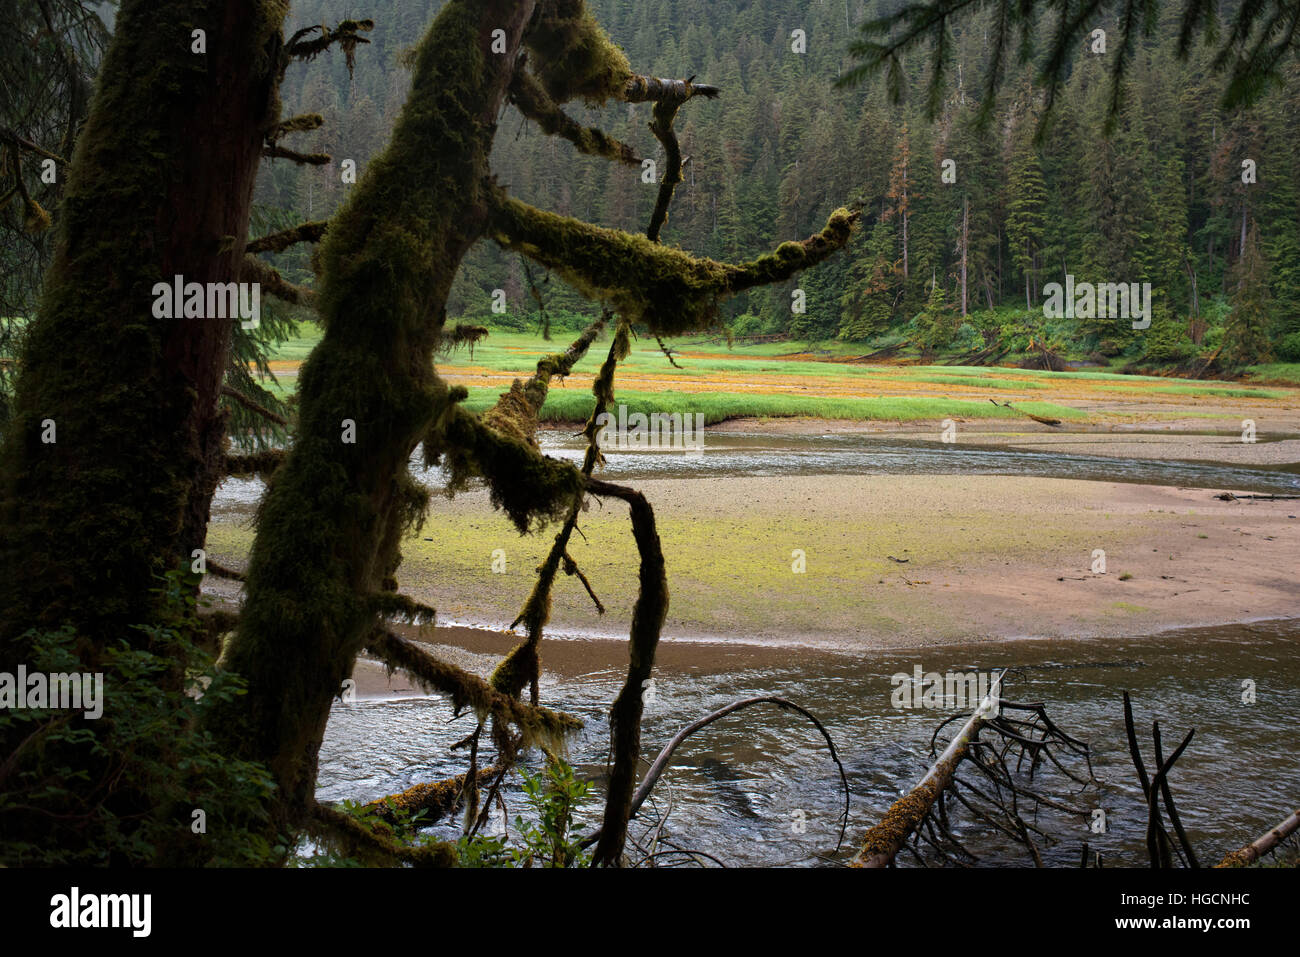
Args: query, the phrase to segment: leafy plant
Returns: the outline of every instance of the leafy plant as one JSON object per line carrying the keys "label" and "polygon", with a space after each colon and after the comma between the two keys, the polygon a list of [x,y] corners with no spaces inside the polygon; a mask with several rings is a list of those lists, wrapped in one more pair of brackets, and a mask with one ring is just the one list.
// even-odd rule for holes
{"label": "leafy plant", "polygon": [[520,767],[525,798],[535,815],[535,820],[528,821],[521,815],[515,817],[517,843],[512,847],[505,836],[477,835],[460,840],[460,864],[469,867],[582,867],[590,864],[591,852],[583,849],[580,840],[571,835],[574,818],[590,793],[593,784],[576,778],[572,767],[563,760],[549,755],[545,769],[533,775]]}
{"label": "leafy plant", "polygon": [[196,597],[187,577],[177,570],[161,577],[162,620],[135,628],[148,638],[145,648],[124,639],[89,663],[73,628],[27,633],[33,649],[27,673],[103,674],[102,717],[93,720],[74,710],[30,708],[0,710],[0,738],[20,743],[5,759],[0,791],[0,863],[7,866],[142,865],[156,864],[167,849],[189,839],[210,842],[212,864],[247,866],[274,862],[284,850],[236,822],[261,819],[274,784],[263,766],[226,757],[197,725],[207,708],[245,693],[241,679],[216,669],[212,656],[194,644],[200,629]]}

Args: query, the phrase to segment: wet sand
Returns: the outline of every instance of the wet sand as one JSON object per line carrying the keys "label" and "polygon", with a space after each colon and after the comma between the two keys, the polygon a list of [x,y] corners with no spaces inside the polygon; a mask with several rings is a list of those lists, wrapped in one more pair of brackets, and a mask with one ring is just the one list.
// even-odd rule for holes
{"label": "wet sand", "polygon": [[[657,515],[672,597],[663,637],[667,643],[701,641],[797,646],[843,652],[1030,637],[1124,637],[1180,627],[1296,617],[1300,610],[1296,555],[1300,555],[1300,501],[1218,501],[1211,490],[1014,476],[790,475],[785,476],[638,480]],[[438,608],[440,623],[499,630],[517,615],[552,537],[548,532],[521,539],[479,489],[448,500],[436,496],[424,530],[404,543],[401,590]],[[637,561],[624,505],[596,505],[585,514],[570,551],[608,609],[600,616],[577,580],[561,575],[556,583],[550,635],[625,639],[636,588]],[[242,566],[251,531],[231,525],[214,525],[209,544],[215,558]],[[493,552],[505,553],[505,571],[493,573]],[[1093,573],[1097,549],[1105,551],[1105,573]]]}

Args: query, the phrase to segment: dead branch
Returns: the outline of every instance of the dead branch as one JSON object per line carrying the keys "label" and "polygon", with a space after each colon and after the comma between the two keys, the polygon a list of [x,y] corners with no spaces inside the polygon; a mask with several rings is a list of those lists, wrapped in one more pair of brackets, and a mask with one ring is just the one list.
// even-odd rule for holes
{"label": "dead branch", "polygon": [[0,127],[0,141],[9,143],[16,149],[23,149],[34,153],[43,158],[51,159],[61,165],[68,166],[68,160],[57,154],[46,149],[22,136],[12,129],[5,127]]}
{"label": "dead branch", "polygon": [[641,747],[642,688],[651,675],[661,629],[666,616],[669,600],[664,561],[652,508],[642,494],[628,488],[589,478],[588,487],[593,494],[621,499],[629,505],[633,534],[640,555],[639,592],[633,608],[629,642],[629,663],[626,680],[610,711],[612,768],[610,772],[602,832],[594,853],[593,866],[616,866],[621,863]]}
{"label": "dead branch", "polygon": [[263,147],[262,155],[272,159],[279,158],[284,158],[301,165],[325,165],[331,162],[332,157],[328,154],[320,153],[307,154],[292,150],[277,144],[270,144]]}
{"label": "dead branch", "polygon": [[1243,867],[1255,862],[1274,849],[1288,837],[1300,830],[1300,809],[1297,809],[1279,824],[1253,842],[1225,856],[1218,866],[1222,868]]}
{"label": "dead branch", "polygon": [[930,810],[940,792],[947,788],[959,763],[966,757],[971,745],[986,722],[997,713],[998,692],[1005,671],[994,680],[989,692],[936,761],[910,793],[894,803],[879,823],[867,833],[860,852],[853,862],[854,866],[876,868],[887,866]]}
{"label": "dead branch", "polygon": [[[841,819],[840,837],[836,846],[837,852],[842,843],[848,820],[850,794],[846,773],[837,753],[832,737],[817,718],[807,710],[785,699],[773,696],[758,696],[737,701],[713,712],[684,727],[663,748],[653,762],[632,797],[628,817],[635,817],[668,766],[674,754],[687,738],[716,721],[733,713],[758,704],[773,704],[782,710],[793,711],[809,719],[827,743],[831,758],[835,763],[839,772],[844,793],[844,812]],[[584,847],[597,842],[602,834],[602,830],[598,830],[583,841]]]}
{"label": "dead branch", "polygon": [[629,79],[622,93],[622,100],[629,103],[646,102],[675,102],[679,105],[694,96],[700,96],[712,99],[720,94],[720,88],[704,84],[695,84],[692,78],[684,80],[659,78],[637,75]]}
{"label": "dead branch", "polygon": [[566,551],[563,555],[563,569],[566,575],[578,577],[595,606],[598,614],[604,615],[606,609],[594,591],[589,581],[577,564]]}
{"label": "dead branch", "polygon": [[580,152],[638,167],[642,163],[632,147],[594,127],[584,127],[567,115],[559,105],[552,100],[536,77],[523,68],[522,63],[513,77],[509,92],[510,100],[523,114],[537,123],[544,133],[562,138],[573,144]]}

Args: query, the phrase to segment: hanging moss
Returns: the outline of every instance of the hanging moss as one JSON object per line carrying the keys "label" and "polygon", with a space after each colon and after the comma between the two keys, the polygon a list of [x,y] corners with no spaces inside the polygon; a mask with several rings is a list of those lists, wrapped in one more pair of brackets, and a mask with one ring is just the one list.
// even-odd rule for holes
{"label": "hanging moss", "polygon": [[490,716],[502,726],[519,728],[521,744],[525,746],[540,745],[553,752],[563,753],[566,746],[566,736],[582,728],[582,722],[572,716],[543,707],[524,703],[516,697],[503,694],[491,684],[478,676],[438,659],[414,642],[409,641],[385,629],[376,629],[366,645],[367,649],[387,664],[391,670],[400,669],[414,679],[422,688],[448,695],[457,716],[466,709],[472,709],[481,721]]}
{"label": "hanging moss", "polygon": [[523,114],[534,121],[546,134],[559,136],[571,142],[580,152],[639,167],[642,162],[633,148],[596,128],[583,126],[567,115],[547,94],[537,79],[527,70],[521,69],[516,72],[511,88],[511,101]]}
{"label": "hanging moss", "polygon": [[[524,623],[527,633],[525,639],[506,656],[494,671],[490,680],[494,688],[518,698],[526,687],[530,687],[533,704],[537,703],[540,672],[540,645],[544,628],[550,619],[552,589],[559,563],[564,559],[566,573],[579,575],[590,592],[590,587],[567,554],[568,543],[585,500],[585,487],[574,496],[563,526],[557,534],[547,557],[539,568],[537,579],[523,608],[511,627]],[[593,383],[592,391],[596,401],[584,431],[589,441],[581,474],[588,478],[603,461],[597,441],[599,417],[613,401],[613,383],[616,366],[630,351],[629,326],[621,320],[606,358]],[[583,342],[581,338],[569,350],[569,355]],[[607,320],[608,314],[602,316],[601,325]]]}

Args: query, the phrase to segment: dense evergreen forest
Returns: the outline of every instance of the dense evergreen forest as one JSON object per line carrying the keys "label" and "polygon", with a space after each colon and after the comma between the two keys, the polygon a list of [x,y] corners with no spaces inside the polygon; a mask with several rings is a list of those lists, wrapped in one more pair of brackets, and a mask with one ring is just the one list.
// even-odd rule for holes
{"label": "dense evergreen forest", "polygon": [[[1222,111],[1208,53],[1197,49],[1186,63],[1176,58],[1177,11],[1167,10],[1154,41],[1136,57],[1114,129],[1105,130],[1110,96],[1107,56],[1097,38],[1090,39],[1039,137],[1044,93],[1028,70],[1006,77],[986,128],[977,124],[989,25],[978,17],[954,29],[951,81],[935,122],[927,121],[923,94],[929,66],[921,55],[905,61],[904,102],[890,106],[884,82],[836,87],[851,63],[847,50],[858,24],[887,10],[889,3],[843,0],[794,5],[769,0],[699,3],[598,0],[590,5],[615,42],[657,76],[693,76],[723,88],[721,99],[700,103],[681,122],[684,175],[664,240],[724,261],[751,257],[784,237],[807,235],[844,201],[861,206],[865,220],[848,252],[787,283],[737,296],[724,309],[733,335],[785,333],[797,339],[898,342],[979,354],[995,343],[1018,354],[1034,347],[1200,369],[1209,358],[1226,368],[1267,359],[1300,360],[1300,191],[1292,176],[1300,146],[1296,83],[1269,93],[1252,109]],[[301,149],[329,153],[333,162],[313,168],[282,161],[262,170],[257,199],[309,219],[324,219],[344,197],[343,159],[362,165],[385,143],[410,81],[401,59],[439,4],[429,1],[381,14],[351,78],[341,58],[322,58],[289,75],[282,91],[287,112],[320,112],[326,124],[300,138]],[[526,123],[511,107],[503,117],[492,161],[499,180],[519,197],[560,213],[635,231],[649,217],[656,195],[655,177],[581,154]],[[448,313],[535,325],[534,283],[554,316],[585,309],[579,296],[491,244],[482,244],[466,258]],[[1151,283],[1150,328],[1106,317],[1044,319],[1044,287],[1071,274],[1077,283]],[[649,104],[626,104],[601,112],[599,126],[662,164],[662,152],[647,130]],[[350,3],[304,0],[290,14],[297,25],[331,21],[356,12]],[[506,313],[492,317],[496,289],[504,290]],[[299,280],[311,274],[303,252]],[[1101,21],[1113,41],[1120,31]]]}

